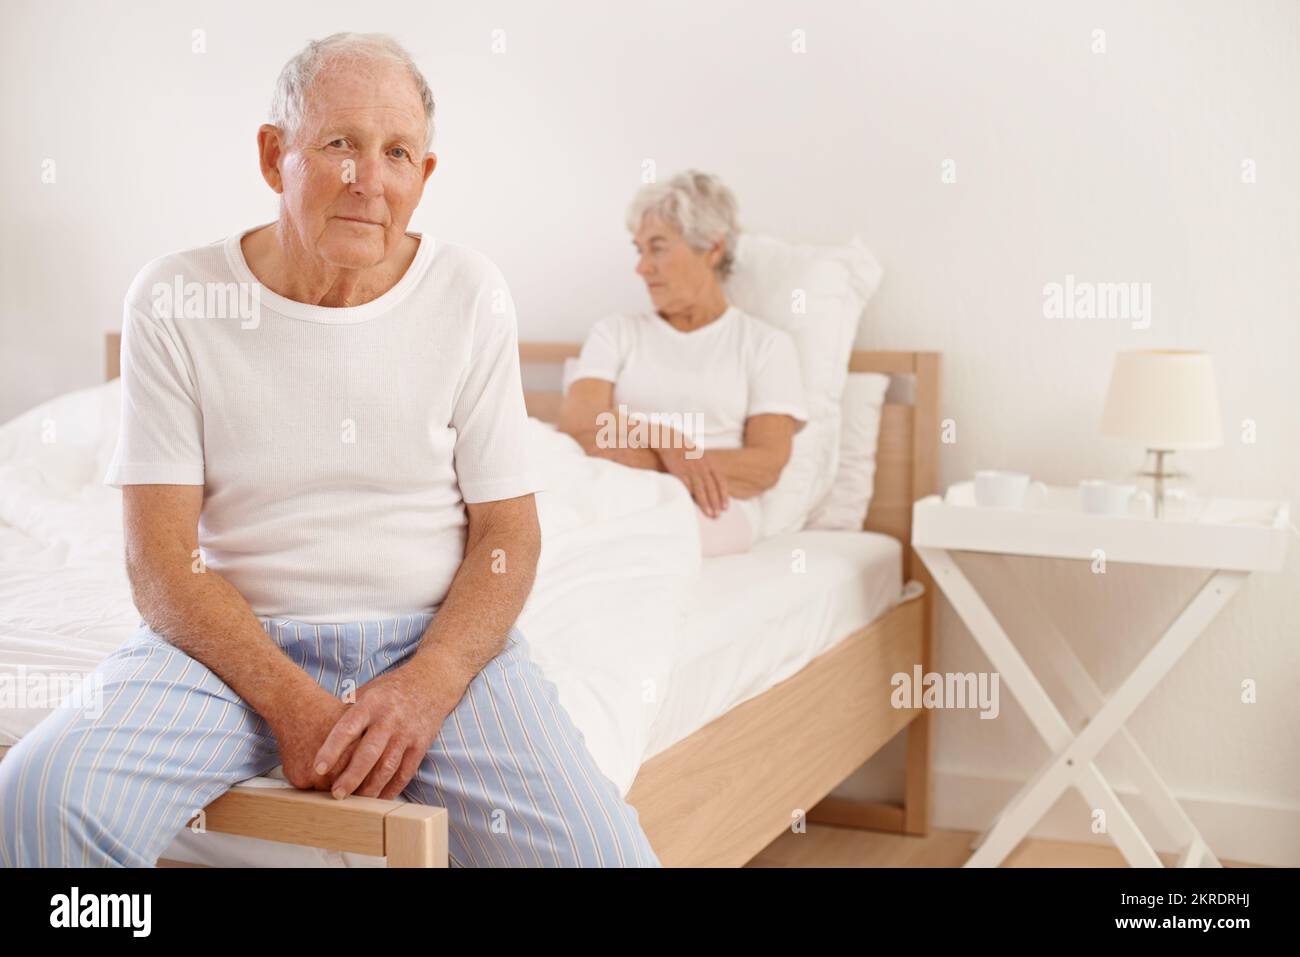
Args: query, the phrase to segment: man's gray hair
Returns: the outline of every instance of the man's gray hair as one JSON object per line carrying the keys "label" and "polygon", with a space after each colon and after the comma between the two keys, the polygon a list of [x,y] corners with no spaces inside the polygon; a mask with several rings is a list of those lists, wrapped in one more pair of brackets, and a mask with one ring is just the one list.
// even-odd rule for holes
{"label": "man's gray hair", "polygon": [[426,124],[425,151],[432,145],[435,102],[427,82],[411,56],[396,40],[386,34],[341,32],[311,42],[285,64],[277,80],[270,113],[270,122],[281,130],[290,142],[296,135],[306,113],[306,101],[313,81],[329,63],[339,60],[383,61],[400,64],[406,68],[422,102]]}
{"label": "man's gray hair", "polygon": [[717,176],[691,169],[675,175],[666,182],[647,184],[638,191],[627,211],[627,228],[634,233],[639,230],[646,215],[652,213],[678,230],[687,244],[697,251],[709,251],[719,239],[725,240],[723,256],[716,268],[719,277],[725,279],[732,272],[739,230],[737,202],[733,193]]}

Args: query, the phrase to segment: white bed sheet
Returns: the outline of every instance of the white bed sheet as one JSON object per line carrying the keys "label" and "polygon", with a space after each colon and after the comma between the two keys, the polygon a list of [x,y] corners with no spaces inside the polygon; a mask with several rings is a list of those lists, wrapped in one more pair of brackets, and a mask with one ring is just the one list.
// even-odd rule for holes
{"label": "white bed sheet", "polygon": [[855,631],[894,608],[902,593],[902,549],[897,539],[877,533],[805,530],[762,541],[746,554],[709,558],[687,597],[668,688],[651,728],[646,758],[663,751],[741,703],[768,690]]}

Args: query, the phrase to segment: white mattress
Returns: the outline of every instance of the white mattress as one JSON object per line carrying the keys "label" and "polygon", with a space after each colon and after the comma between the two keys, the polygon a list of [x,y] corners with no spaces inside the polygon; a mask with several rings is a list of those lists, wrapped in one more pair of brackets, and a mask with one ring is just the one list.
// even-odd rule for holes
{"label": "white mattress", "polygon": [[646,759],[666,749],[739,704],[771,688],[852,633],[889,611],[899,601],[902,588],[901,544],[893,537],[867,532],[803,531],[762,541],[746,554],[707,559],[687,598],[679,641],[671,666],[671,678],[661,708],[651,727]]}
{"label": "white mattress", "polygon": [[[892,539],[867,533],[803,532],[762,543],[746,555],[700,560],[695,511],[682,485],[668,475],[624,468],[585,456],[573,441],[534,421],[535,449],[548,477],[548,491],[537,497],[545,542],[536,586],[519,620],[533,657],[557,688],[561,703],[581,730],[596,762],[626,795],[641,763],[736,705],[778,683],[846,635],[887,611],[900,594],[900,547]],[[12,681],[25,671],[87,672],[134,631],[137,621],[123,567],[120,492],[99,484],[110,449],[119,391],[111,384],[57,398],[0,427],[0,678]],[[292,847],[228,835],[183,833],[165,856],[211,864],[273,866],[379,864],[381,859]],[[49,713],[47,706],[0,708],[0,744],[12,744]],[[259,786],[289,786],[283,780],[257,779]],[[57,423],[57,441],[46,440],[50,422]],[[647,679],[659,693],[644,695]]]}

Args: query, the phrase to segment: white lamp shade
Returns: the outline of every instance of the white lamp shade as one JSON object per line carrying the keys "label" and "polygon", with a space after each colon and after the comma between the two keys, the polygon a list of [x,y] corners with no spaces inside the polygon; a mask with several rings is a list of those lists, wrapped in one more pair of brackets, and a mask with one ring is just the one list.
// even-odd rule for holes
{"label": "white lamp shade", "polygon": [[1149,449],[1174,450],[1215,448],[1222,444],[1222,429],[1216,384],[1210,356],[1205,352],[1162,350],[1121,352],[1116,356],[1102,419],[1102,434],[1137,442]]}

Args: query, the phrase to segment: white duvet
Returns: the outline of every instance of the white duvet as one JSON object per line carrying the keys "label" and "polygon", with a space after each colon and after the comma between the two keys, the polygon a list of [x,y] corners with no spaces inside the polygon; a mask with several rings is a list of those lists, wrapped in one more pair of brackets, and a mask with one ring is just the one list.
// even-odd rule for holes
{"label": "white duvet", "polygon": [[[548,489],[537,496],[544,543],[537,581],[519,622],[535,659],[552,682],[598,764],[626,795],[644,758],[651,725],[668,679],[686,593],[701,564],[697,522],[691,500],[680,482],[664,474],[628,469],[585,456],[577,444],[545,423],[530,420],[536,455],[546,475]],[[117,381],[58,397],[0,426],[0,681],[10,681],[23,669],[86,672],[133,633],[139,617],[133,608],[123,565],[120,492],[100,484],[115,438],[120,392]],[[12,744],[48,713],[43,707],[0,708],[0,744]]]}

